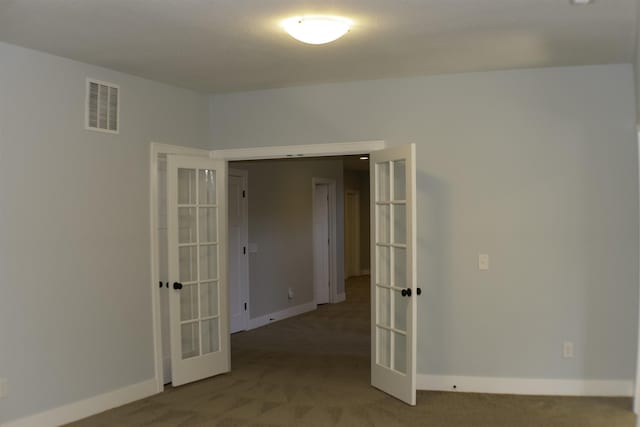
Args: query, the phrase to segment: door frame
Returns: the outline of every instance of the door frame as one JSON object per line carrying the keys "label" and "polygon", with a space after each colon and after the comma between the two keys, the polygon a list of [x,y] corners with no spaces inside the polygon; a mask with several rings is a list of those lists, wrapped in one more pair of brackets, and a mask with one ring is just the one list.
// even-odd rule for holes
{"label": "door frame", "polygon": [[[328,218],[329,228],[328,232],[330,241],[328,259],[329,257],[329,303],[333,303],[340,302],[337,290],[337,228],[336,181],[333,179],[314,177],[312,179],[312,223],[315,224],[316,214],[315,192],[317,185],[327,185],[329,201],[328,202]],[[314,228],[313,233],[313,254],[314,284],[313,288],[314,300],[317,306],[317,285],[315,282],[315,269],[317,268],[316,237]]]}
{"label": "door frame", "polygon": [[[354,195],[356,200],[355,209],[354,228],[355,232],[355,236],[354,238],[355,242],[354,250],[355,254],[355,258],[354,262],[356,265],[357,276],[362,275],[361,260],[360,233],[360,190],[345,190],[344,198],[345,200],[344,204],[346,213],[347,209],[347,198],[349,194]],[[347,279],[347,267],[345,264],[345,279]],[[346,228],[346,215],[345,216],[345,230]],[[346,240],[345,242],[345,254],[346,252]]]}
{"label": "door frame", "polygon": [[[244,316],[246,324],[245,330],[249,330],[250,309],[251,305],[250,300],[250,295],[249,286],[250,282],[249,269],[249,239],[248,224],[249,220],[248,201],[249,196],[248,185],[248,178],[249,174],[248,170],[228,168],[228,176],[237,176],[242,177],[243,185],[243,190],[245,193],[242,203],[242,208],[244,220],[241,233],[246,244],[246,256],[242,256],[241,267],[241,274],[243,278],[241,285],[242,289],[241,290],[242,299],[246,302],[247,307],[244,312]],[[231,281],[228,282],[229,290],[229,295],[231,291]],[[229,254],[229,260],[232,258]],[[229,273],[227,275],[229,278]]]}
{"label": "door frame", "polygon": [[382,140],[334,143],[324,143],[304,145],[278,146],[214,150],[209,150],[162,143],[151,141],[149,151],[149,184],[150,274],[152,321],[154,357],[154,373],[157,393],[164,392],[162,354],[162,339],[159,284],[159,254],[157,229],[158,221],[158,212],[157,208],[158,198],[158,157],[173,154],[189,155],[229,161],[313,157],[322,157],[365,154],[387,148],[386,142]]}

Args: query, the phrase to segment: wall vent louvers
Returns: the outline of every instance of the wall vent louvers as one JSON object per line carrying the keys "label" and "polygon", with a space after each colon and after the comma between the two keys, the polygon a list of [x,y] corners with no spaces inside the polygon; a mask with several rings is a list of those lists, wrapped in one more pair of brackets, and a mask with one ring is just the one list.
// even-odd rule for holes
{"label": "wall vent louvers", "polygon": [[86,110],[86,129],[110,133],[119,133],[119,111],[120,89],[118,85],[97,80],[87,79]]}

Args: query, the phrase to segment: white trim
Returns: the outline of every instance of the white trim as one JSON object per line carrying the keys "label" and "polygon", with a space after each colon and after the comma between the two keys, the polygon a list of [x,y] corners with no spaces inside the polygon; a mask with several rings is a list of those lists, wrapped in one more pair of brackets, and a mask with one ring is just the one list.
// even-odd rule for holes
{"label": "white trim", "polygon": [[156,387],[156,392],[162,392],[164,388],[161,313],[160,296],[158,284],[160,280],[159,273],[158,228],[158,212],[157,208],[158,200],[158,157],[162,155],[173,154],[181,154],[199,156],[205,157],[209,155],[209,151],[205,150],[187,147],[151,142],[149,158],[150,163],[149,176],[149,186],[150,190],[149,197],[150,251],[151,288],[152,304],[152,316],[154,351],[154,372]]}
{"label": "white trim", "polygon": [[[636,359],[636,372],[634,388],[633,399],[633,409],[634,413],[640,415],[640,312],[639,310],[638,327],[638,334]],[[638,149],[638,163],[640,166],[640,125],[637,129],[638,140],[636,141]],[[640,169],[639,171],[639,189],[640,187]],[[638,307],[640,307],[640,299],[638,302]],[[640,259],[638,265],[640,270]],[[640,282],[639,285],[640,288]]]}
{"label": "white trim", "polygon": [[340,303],[346,301],[346,293],[344,292],[337,294],[336,299],[334,302],[335,303]]}
{"label": "white trim", "polygon": [[305,157],[318,157],[342,155],[351,155],[368,153],[379,150],[384,149],[386,145],[385,141],[364,141],[362,142],[328,143],[324,144],[299,145],[264,147],[215,150],[210,152],[211,158],[229,160],[227,161],[246,160],[271,159]]}
{"label": "white trim", "polygon": [[[330,280],[329,303],[335,303],[337,298],[337,208],[337,184],[335,179],[312,177],[312,211],[314,216],[316,211],[315,202],[315,193],[316,185],[325,183],[328,187],[329,197],[329,236],[330,240],[329,251],[329,278]],[[314,294],[314,301],[316,301],[316,285],[314,280],[313,292]],[[313,263],[315,269],[315,254],[314,252]],[[313,246],[315,250],[316,245],[314,240]],[[311,223],[315,224],[315,217]],[[315,232],[314,237],[315,240]],[[315,280],[315,272],[314,277]]]}
{"label": "white trim", "polygon": [[278,321],[318,309],[314,301],[313,301],[311,302],[292,307],[273,313],[268,314],[260,317],[249,319],[249,325],[248,330],[250,330]]}
{"label": "white trim", "polygon": [[430,375],[417,374],[417,390],[442,391],[452,391],[501,394],[534,395],[581,396],[601,396],[614,397],[623,396],[633,396],[633,381],[621,380],[584,380],[562,379],[545,379],[498,377],[452,376]]}
{"label": "white trim", "polygon": [[155,379],[150,379],[145,381],[99,395],[85,399],[12,421],[2,424],[2,427],[29,427],[38,426],[40,427],[57,426],[72,422],[138,400],[148,397],[157,393]]}

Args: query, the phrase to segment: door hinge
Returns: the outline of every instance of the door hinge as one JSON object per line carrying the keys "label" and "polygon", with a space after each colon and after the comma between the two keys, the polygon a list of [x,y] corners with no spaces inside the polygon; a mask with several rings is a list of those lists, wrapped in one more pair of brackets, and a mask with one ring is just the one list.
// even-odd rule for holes
{"label": "door hinge", "polygon": [[244,305],[244,309],[246,312],[247,308],[247,304],[245,301]]}
{"label": "door hinge", "polygon": [[245,198],[246,198],[246,192],[244,189],[242,192],[242,197]]}
{"label": "door hinge", "polygon": [[243,246],[243,254],[246,255],[246,246]]}

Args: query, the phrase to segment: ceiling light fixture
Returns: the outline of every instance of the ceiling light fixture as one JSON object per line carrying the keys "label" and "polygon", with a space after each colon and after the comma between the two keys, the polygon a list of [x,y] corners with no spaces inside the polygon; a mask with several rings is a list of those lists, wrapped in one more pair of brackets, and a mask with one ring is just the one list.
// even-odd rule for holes
{"label": "ceiling light fixture", "polygon": [[360,160],[367,160],[370,158],[367,156],[362,156],[361,155]]}
{"label": "ceiling light fixture", "polygon": [[571,4],[574,5],[588,5],[593,3],[593,0],[570,0]]}
{"label": "ceiling light fixture", "polygon": [[329,16],[313,15],[311,16],[299,16],[286,19],[281,24],[287,33],[294,38],[304,43],[317,45],[324,44],[334,41],[341,37],[349,31],[353,23],[352,21],[346,18],[337,16]]}

